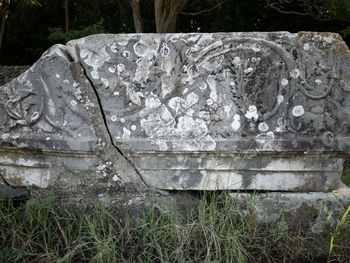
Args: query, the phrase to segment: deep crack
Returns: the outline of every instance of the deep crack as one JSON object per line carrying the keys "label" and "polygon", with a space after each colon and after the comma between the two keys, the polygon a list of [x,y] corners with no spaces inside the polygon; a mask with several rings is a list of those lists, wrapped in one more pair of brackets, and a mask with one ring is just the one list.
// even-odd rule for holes
{"label": "deep crack", "polygon": [[7,181],[1,173],[0,172],[0,177],[5,184],[7,186],[8,186],[12,187],[12,185],[7,182]]}
{"label": "deep crack", "polygon": [[144,185],[148,187],[150,186],[144,181],[144,180],[141,175],[136,166],[122,151],[114,142],[113,137],[110,131],[107,120],[106,116],[104,113],[102,103],[98,93],[93,83],[86,72],[86,70],[80,61],[77,62],[80,65],[83,71],[84,75],[89,82],[95,94],[98,103],[99,109],[100,112],[105,126],[109,137],[111,142],[111,145],[116,148],[116,149],[119,153],[129,164],[135,171]]}

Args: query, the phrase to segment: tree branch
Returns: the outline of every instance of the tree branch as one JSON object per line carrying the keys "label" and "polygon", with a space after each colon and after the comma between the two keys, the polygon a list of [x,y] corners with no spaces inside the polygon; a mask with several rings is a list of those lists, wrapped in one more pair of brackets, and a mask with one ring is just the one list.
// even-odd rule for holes
{"label": "tree branch", "polygon": [[[338,17],[322,17],[322,11],[319,6],[315,5],[309,6],[304,6],[307,7],[308,11],[303,12],[291,10],[284,10],[282,6],[278,6],[277,7],[278,3],[271,3],[271,1],[267,0],[267,5],[271,8],[277,11],[282,14],[293,15],[305,16],[309,16],[316,20],[321,21],[342,21],[349,22],[350,18]],[[317,13],[319,14],[315,14],[315,12],[313,12],[313,8]]]}
{"label": "tree branch", "polygon": [[156,25],[156,32],[159,33],[167,33],[174,32],[176,31],[176,27],[177,19],[179,14],[186,4],[188,0],[154,0],[155,19]]}
{"label": "tree branch", "polygon": [[131,0],[130,3],[132,8],[134,25],[136,33],[143,33],[144,31],[143,23],[143,19],[141,15],[141,13],[140,0]]}
{"label": "tree branch", "polygon": [[310,16],[313,14],[310,12],[300,12],[291,10],[287,11],[288,10],[283,10],[282,8],[278,7],[273,4],[268,4],[269,7],[279,12],[280,13],[284,14],[288,14],[304,16]]}
{"label": "tree branch", "polygon": [[180,12],[181,15],[196,16],[204,13],[208,13],[214,10],[219,7],[221,7],[221,5],[227,0],[222,0],[224,1],[220,1],[219,3],[212,7],[208,9],[204,9],[200,11],[196,12]]}

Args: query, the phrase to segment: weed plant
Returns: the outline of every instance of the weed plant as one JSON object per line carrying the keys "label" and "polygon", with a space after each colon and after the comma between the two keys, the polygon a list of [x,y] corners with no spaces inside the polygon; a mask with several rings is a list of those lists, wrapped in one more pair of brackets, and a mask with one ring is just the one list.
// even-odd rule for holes
{"label": "weed plant", "polygon": [[350,235],[348,214],[346,214],[334,232],[326,235],[332,242],[326,245],[319,257],[312,256],[311,249],[315,237],[309,237],[304,233],[298,231],[290,232],[285,229],[283,218],[274,225],[260,224],[253,212],[243,215],[233,197],[225,193],[219,194],[206,194],[202,196],[196,209],[185,216],[170,211],[162,212],[154,206],[149,205],[136,218],[134,213],[126,211],[121,215],[107,205],[97,204],[91,209],[77,208],[73,209],[56,207],[54,199],[40,200],[33,199],[19,206],[5,200],[0,202],[0,262],[110,262],[273,262],[346,262],[349,258]]}

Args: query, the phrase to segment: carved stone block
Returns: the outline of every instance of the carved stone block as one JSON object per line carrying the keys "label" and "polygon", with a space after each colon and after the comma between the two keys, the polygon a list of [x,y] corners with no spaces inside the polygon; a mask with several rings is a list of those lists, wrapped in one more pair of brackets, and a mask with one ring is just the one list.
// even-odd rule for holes
{"label": "carved stone block", "polygon": [[[9,148],[25,150],[27,158],[33,158],[27,153],[34,149],[44,156],[57,154],[66,161],[69,156],[83,162],[86,154],[95,161],[77,168],[90,171],[85,175],[98,178],[99,167],[105,167],[101,183],[107,178],[119,181],[163,189],[190,190],[236,190],[327,191],[338,188],[345,155],[350,153],[350,85],[349,70],[350,52],[338,34],[302,32],[297,34],[285,32],[269,33],[162,34],[96,35],[69,42],[66,46],[56,46],[50,49],[32,68],[15,80],[3,86],[0,91],[0,133],[1,147],[0,170],[7,181],[26,165],[31,168],[21,175],[24,182],[36,182],[38,177],[43,178],[38,187],[57,186],[74,161],[60,163],[51,158],[39,158],[32,162],[22,161],[17,156],[13,162],[5,160]],[[76,184],[84,184],[85,177],[81,180]],[[52,172],[63,166],[60,172]]]}

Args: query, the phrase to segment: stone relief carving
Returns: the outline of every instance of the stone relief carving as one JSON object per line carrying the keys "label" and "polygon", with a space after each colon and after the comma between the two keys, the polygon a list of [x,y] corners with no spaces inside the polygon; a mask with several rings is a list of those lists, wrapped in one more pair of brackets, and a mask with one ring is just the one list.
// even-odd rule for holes
{"label": "stone relief carving", "polygon": [[[41,175],[46,178],[39,185],[50,185],[54,180],[65,183],[63,173],[70,174],[71,178],[79,178],[81,171],[90,170],[82,181],[97,177],[100,183],[109,179],[121,186],[128,180],[163,189],[214,190],[218,189],[305,190],[327,191],[338,187],[343,161],[338,153],[350,153],[350,81],[347,73],[349,66],[349,51],[338,35],[326,33],[299,33],[276,32],[268,33],[164,34],[98,35],[72,41],[65,46],[54,46],[29,70],[18,78],[0,88],[0,145],[8,150],[8,146],[50,152],[51,156],[45,162],[51,173],[41,172],[37,168],[23,180],[27,182],[37,182]],[[0,165],[9,179],[20,167],[20,161],[15,158]],[[38,156],[30,164],[44,162]],[[88,153],[90,159],[89,164],[82,161]],[[77,158],[68,159],[77,152],[82,154]],[[61,170],[62,163],[66,170]]]}
{"label": "stone relief carving", "polygon": [[[266,35],[256,36],[240,34],[236,35],[204,34],[180,34],[160,36],[152,35],[123,35],[116,38],[109,36],[107,43],[98,42],[97,48],[81,40],[67,44],[75,47],[74,56],[81,60],[102,99],[102,105],[107,111],[108,120],[114,139],[121,142],[146,139],[160,150],[215,150],[217,140],[266,135],[276,137],[305,135],[310,137],[321,133],[328,138],[334,137],[337,133],[349,136],[348,126],[338,119],[339,113],[349,114],[338,100],[349,101],[348,92],[339,91],[341,68],[333,65],[333,58],[327,55],[334,47],[337,37],[333,35],[322,35],[300,41],[283,33],[272,41]],[[341,100],[339,93],[346,97]]]}
{"label": "stone relief carving", "polygon": [[69,140],[75,140],[81,137],[94,137],[87,110],[89,107],[94,106],[89,99],[83,96],[82,89],[84,84],[77,83],[71,73],[67,72],[62,72],[62,68],[68,66],[70,61],[64,53],[64,47],[60,46],[55,46],[45,53],[40,61],[32,66],[27,72],[23,73],[20,77],[5,85],[1,90],[0,109],[2,117],[0,124],[0,135],[3,142],[10,142],[15,145],[22,143],[22,147],[30,147],[32,142],[43,140],[53,144],[50,148],[63,147],[60,143]]}

